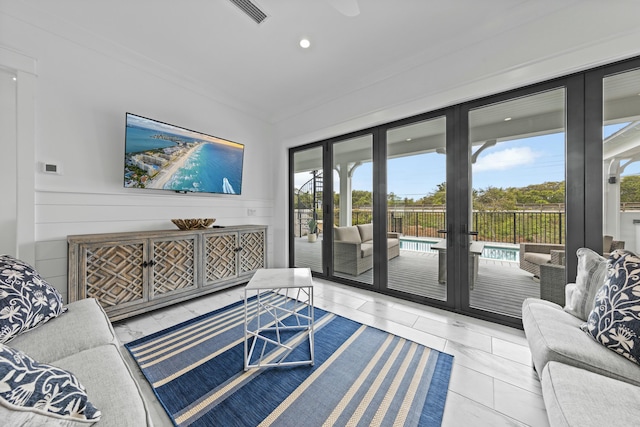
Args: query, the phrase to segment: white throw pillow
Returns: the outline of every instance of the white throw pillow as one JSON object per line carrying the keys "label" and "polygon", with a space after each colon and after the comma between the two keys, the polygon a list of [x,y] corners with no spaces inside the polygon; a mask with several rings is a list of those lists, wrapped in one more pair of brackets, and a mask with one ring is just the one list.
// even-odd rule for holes
{"label": "white throw pillow", "polygon": [[12,426],[54,426],[58,427],[85,426],[93,424],[100,420],[101,414],[88,399],[86,391],[75,375],[67,371],[48,364],[40,363],[20,351],[4,345],[0,343],[0,421],[1,425]]}
{"label": "white throw pillow", "polygon": [[586,248],[581,248],[577,250],[578,266],[575,288],[566,301],[564,310],[573,315],[585,321],[586,321],[594,306],[594,302],[596,293],[604,284],[607,273],[607,264],[606,259],[593,250]]}
{"label": "white throw pillow", "polygon": [[40,325],[66,312],[67,308],[63,306],[62,296],[54,287],[44,280],[32,266],[9,255],[0,255],[0,343],[6,343],[16,336]]}

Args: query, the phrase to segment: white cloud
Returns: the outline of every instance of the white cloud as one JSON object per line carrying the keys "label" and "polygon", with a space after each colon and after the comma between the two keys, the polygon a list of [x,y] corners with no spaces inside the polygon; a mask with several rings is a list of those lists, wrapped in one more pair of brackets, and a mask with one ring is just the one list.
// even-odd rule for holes
{"label": "white cloud", "polygon": [[487,153],[488,154],[478,156],[477,162],[473,165],[473,171],[478,172],[500,170],[506,170],[533,163],[535,159],[541,156],[541,153],[533,151],[530,147],[520,147],[518,148],[510,148],[499,151]]}

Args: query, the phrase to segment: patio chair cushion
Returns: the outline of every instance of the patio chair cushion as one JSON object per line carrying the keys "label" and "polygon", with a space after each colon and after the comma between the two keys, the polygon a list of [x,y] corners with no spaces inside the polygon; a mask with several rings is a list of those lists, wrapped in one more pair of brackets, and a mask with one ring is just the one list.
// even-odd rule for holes
{"label": "patio chair cushion", "polygon": [[606,259],[591,249],[585,248],[579,248],[576,253],[578,258],[578,265],[576,281],[572,292],[570,298],[566,300],[565,311],[585,321],[588,319],[590,313],[594,306],[595,295],[603,285],[605,281],[607,273],[607,264]]}
{"label": "patio chair cushion", "polygon": [[367,224],[363,224],[357,225],[358,230],[360,234],[361,241],[363,242],[372,241],[374,236],[373,235],[373,226],[372,222]]}
{"label": "patio chair cushion", "polygon": [[524,258],[525,260],[538,265],[543,264],[550,263],[551,259],[551,257],[550,253],[544,253],[528,252],[524,254]]}
{"label": "patio chair cushion", "polygon": [[365,242],[361,244],[361,255],[363,258],[368,256],[372,256],[373,254],[373,243],[371,242]]}
{"label": "patio chair cushion", "polygon": [[[370,242],[364,241],[361,244],[361,257],[373,256],[373,242],[369,241]],[[390,252],[391,249],[399,245],[399,239],[389,238],[387,240],[387,246]]]}
{"label": "patio chair cushion", "polygon": [[357,226],[344,226],[342,227],[335,227],[335,240],[338,241],[348,242],[355,243],[361,243],[362,241]]}

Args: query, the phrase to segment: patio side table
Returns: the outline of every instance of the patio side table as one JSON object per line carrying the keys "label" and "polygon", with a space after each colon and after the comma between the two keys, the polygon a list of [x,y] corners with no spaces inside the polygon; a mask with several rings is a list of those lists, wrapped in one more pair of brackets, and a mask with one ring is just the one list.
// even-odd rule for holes
{"label": "patio side table", "polygon": [[[478,275],[479,265],[479,258],[484,248],[484,243],[475,241],[471,241],[469,250],[470,256],[471,279],[470,280],[470,289],[473,290]],[[447,277],[447,268],[446,245],[446,239],[444,239],[430,247],[438,251],[438,280],[440,284],[445,284]]]}

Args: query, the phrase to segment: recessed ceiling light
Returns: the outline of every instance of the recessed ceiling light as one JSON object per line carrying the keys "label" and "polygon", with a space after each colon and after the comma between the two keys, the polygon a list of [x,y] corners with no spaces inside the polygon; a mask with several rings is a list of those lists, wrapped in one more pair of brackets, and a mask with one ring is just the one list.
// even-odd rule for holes
{"label": "recessed ceiling light", "polygon": [[300,40],[299,44],[301,48],[305,49],[309,48],[311,44],[309,39],[306,38],[304,38]]}
{"label": "recessed ceiling light", "polygon": [[513,119],[510,117],[508,117],[503,120],[505,121],[509,121]]}
{"label": "recessed ceiling light", "polygon": [[15,77],[12,77],[13,82],[14,81],[17,81],[17,77],[13,76]]}

